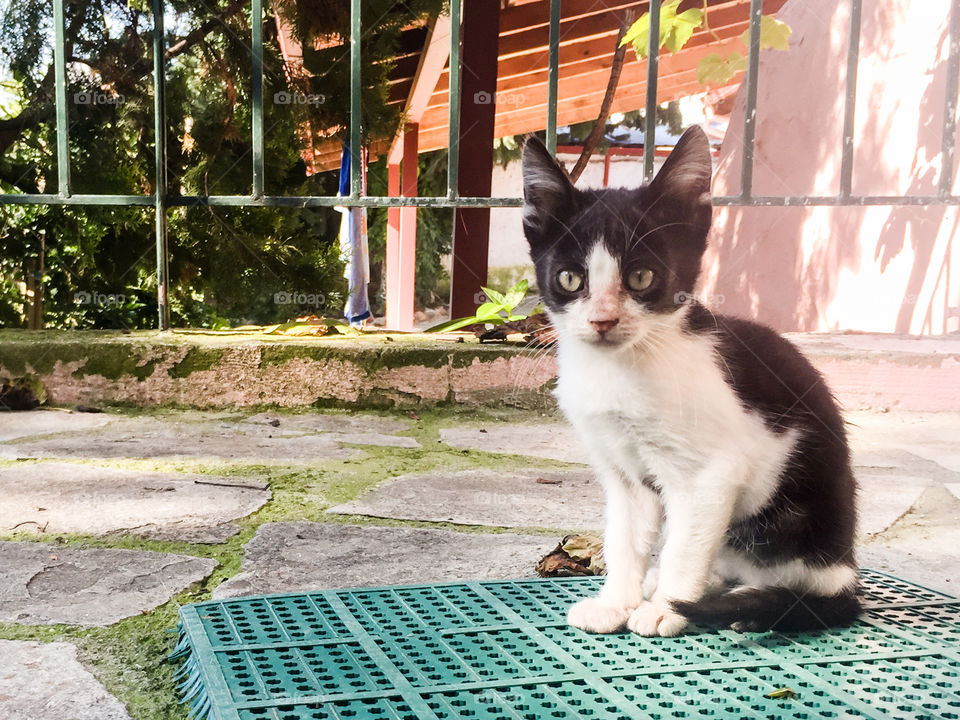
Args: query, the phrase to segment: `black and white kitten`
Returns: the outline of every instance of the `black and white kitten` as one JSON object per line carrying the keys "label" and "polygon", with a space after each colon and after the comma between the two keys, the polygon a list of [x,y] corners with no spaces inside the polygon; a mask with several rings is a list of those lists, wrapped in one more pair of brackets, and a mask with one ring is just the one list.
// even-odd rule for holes
{"label": "black and white kitten", "polygon": [[[706,135],[696,126],[684,134],[652,183],[637,189],[578,190],[538,140],[529,139],[523,150],[524,224],[541,292],[558,335],[558,403],[585,446],[607,496],[605,552],[608,574],[600,595],[578,602],[569,609],[568,623],[585,630],[604,633],[626,628],[645,636],[676,636],[690,621],[751,630],[820,628],[852,622],[860,611],[854,553],[855,491],[843,421],[823,378],[792,345],[766,326],[715,314],[691,300],[711,221],[711,160]],[[648,557],[663,528],[659,573],[648,573]]]}

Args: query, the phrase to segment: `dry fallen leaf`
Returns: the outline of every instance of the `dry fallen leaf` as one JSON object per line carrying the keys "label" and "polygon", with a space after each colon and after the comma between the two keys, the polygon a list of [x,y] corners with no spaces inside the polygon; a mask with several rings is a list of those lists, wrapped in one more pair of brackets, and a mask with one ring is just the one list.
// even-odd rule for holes
{"label": "dry fallen leaf", "polygon": [[603,558],[603,547],[602,540],[596,536],[582,535],[569,535],[564,537],[555,549],[539,561],[536,567],[537,572],[541,577],[602,575],[606,570]]}
{"label": "dry fallen leaf", "polygon": [[548,478],[538,477],[536,479],[536,483],[541,484],[553,485],[557,485],[562,484],[562,480],[557,479],[553,478]]}

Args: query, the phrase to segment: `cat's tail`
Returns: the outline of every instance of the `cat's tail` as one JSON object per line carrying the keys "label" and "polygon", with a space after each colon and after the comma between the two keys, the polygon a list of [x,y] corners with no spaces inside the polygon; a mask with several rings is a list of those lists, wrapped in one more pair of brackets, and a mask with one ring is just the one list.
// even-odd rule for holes
{"label": "cat's tail", "polygon": [[729,626],[738,631],[757,632],[770,630],[789,631],[822,629],[851,624],[862,611],[856,588],[847,589],[838,594],[829,596],[808,594],[783,587],[762,587],[740,586],[709,591],[700,599],[694,602],[674,601],[673,608],[693,623],[711,626]]}

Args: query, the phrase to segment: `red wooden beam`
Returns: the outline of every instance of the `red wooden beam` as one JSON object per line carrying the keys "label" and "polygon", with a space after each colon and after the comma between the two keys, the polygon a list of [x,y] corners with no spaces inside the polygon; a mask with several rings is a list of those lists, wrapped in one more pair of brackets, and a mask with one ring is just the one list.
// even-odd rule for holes
{"label": "red wooden beam", "polygon": [[[488,0],[484,2],[464,2],[461,65],[462,69],[460,133],[455,151],[459,153],[458,191],[461,196],[482,197],[491,195],[499,33],[500,3]],[[453,318],[472,315],[480,301],[480,287],[487,283],[490,208],[457,208],[455,212],[451,283],[451,314]]]}

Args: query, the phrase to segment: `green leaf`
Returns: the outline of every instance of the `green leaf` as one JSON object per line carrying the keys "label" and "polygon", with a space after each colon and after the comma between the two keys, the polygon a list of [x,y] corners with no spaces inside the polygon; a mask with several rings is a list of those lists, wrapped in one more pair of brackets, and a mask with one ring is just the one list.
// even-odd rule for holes
{"label": "green leaf", "polygon": [[705,56],[699,63],[697,69],[697,78],[699,83],[705,85],[722,85],[728,83],[736,73],[747,69],[747,59],[734,51],[727,59],[716,53]]}
{"label": "green leaf", "polygon": [[526,319],[527,315],[509,315],[507,319],[508,322],[516,322],[521,320]]}
{"label": "green leaf", "polygon": [[[761,19],[760,44],[760,49],[773,49],[785,51],[789,50],[789,38],[792,33],[792,29],[785,23],[776,19],[771,15],[764,15]],[[750,30],[749,29],[742,34],[741,39],[745,45],[749,45]]]}
{"label": "green leaf", "polygon": [[453,319],[428,328],[423,332],[431,333],[450,332],[470,325],[477,324],[478,320],[476,316]]}
{"label": "green leaf", "polygon": [[[670,52],[678,52],[687,43],[694,31],[702,25],[703,15],[701,10],[693,8],[677,14],[676,10],[681,0],[672,0],[661,5],[659,28],[659,47],[665,46]],[[638,58],[646,58],[649,54],[650,14],[645,12],[628,30],[621,41],[621,45],[632,43]]]}
{"label": "green leaf", "polygon": [[508,308],[505,308],[503,303],[486,302],[479,306],[476,311],[475,316],[477,318],[494,314],[496,314],[500,311]]}
{"label": "green leaf", "polygon": [[507,291],[504,299],[505,309],[509,311],[519,304],[527,294],[528,282],[526,279],[522,279]]}
{"label": "green leaf", "polygon": [[703,15],[701,10],[697,9],[689,9],[673,18],[668,31],[663,39],[663,43],[670,52],[677,52],[683,48],[694,32],[701,25]]}
{"label": "green leaf", "polygon": [[639,19],[634,22],[625,34],[619,46],[625,45],[629,43],[633,44],[636,53],[638,57],[643,58],[647,57],[648,53],[649,23],[649,13],[644,13]]}
{"label": "green leaf", "polygon": [[485,287],[481,286],[481,290],[489,300],[499,303],[504,303],[504,295],[498,291]]}

